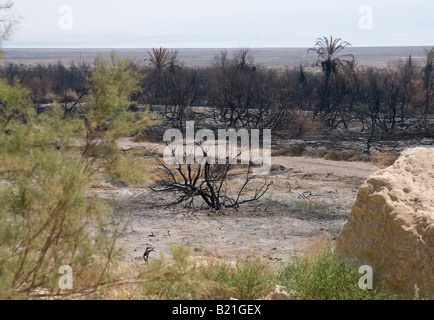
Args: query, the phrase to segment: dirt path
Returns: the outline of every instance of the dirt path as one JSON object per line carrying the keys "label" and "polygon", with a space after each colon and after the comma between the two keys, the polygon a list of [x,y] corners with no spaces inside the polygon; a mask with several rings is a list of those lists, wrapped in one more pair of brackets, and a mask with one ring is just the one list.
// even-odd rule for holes
{"label": "dirt path", "polygon": [[287,168],[291,168],[298,169],[304,173],[332,175],[338,177],[355,177],[365,179],[374,172],[381,168],[370,163],[357,161],[353,162],[335,161],[318,158],[298,157],[282,157],[276,156],[272,158],[272,163],[276,165],[281,165]]}

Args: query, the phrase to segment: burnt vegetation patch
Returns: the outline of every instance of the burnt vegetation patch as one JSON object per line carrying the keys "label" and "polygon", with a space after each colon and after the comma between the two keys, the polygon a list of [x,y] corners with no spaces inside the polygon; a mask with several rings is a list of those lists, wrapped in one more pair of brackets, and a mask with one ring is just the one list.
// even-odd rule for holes
{"label": "burnt vegetation patch", "polygon": [[[207,68],[186,67],[178,56],[178,51],[160,48],[142,52],[144,59],[140,63],[129,61],[129,68],[135,72],[140,80],[131,91],[128,110],[139,117],[146,112],[153,120],[152,125],[142,129],[132,130],[130,136],[137,142],[161,142],[165,131],[169,128],[185,131],[187,121],[194,121],[197,130],[206,128],[216,133],[220,129],[272,130],[272,156],[307,156],[339,161],[371,161],[380,165],[391,165],[403,148],[434,143],[434,48],[426,49],[424,59],[417,62],[411,57],[392,62],[385,68],[359,66],[356,56],[345,54],[345,48],[351,44],[339,38],[322,37],[305,54],[318,57],[316,65],[310,66],[304,63],[282,69],[272,69],[256,63],[250,49],[241,49],[230,55],[226,50],[219,53]],[[26,88],[28,97],[37,113],[43,113],[54,106],[58,107],[64,118],[85,119],[89,102],[89,78],[95,67],[91,65],[72,61],[67,66],[60,63],[28,66],[10,63],[0,66],[0,75],[9,85],[18,84]],[[220,167],[205,164],[194,168],[190,164],[173,169],[160,160],[156,162],[165,175],[156,191],[174,193],[174,199],[170,204],[191,203],[199,196],[209,208],[236,207],[241,203],[260,199],[271,184],[267,180],[248,198],[242,198],[246,185],[256,178],[247,171],[240,190],[230,194],[224,192],[232,166]],[[99,130],[107,124],[101,123]]]}
{"label": "burnt vegetation patch", "polygon": [[[231,56],[223,50],[208,67],[197,68],[186,66],[179,60],[177,51],[162,48],[143,53],[145,63],[130,62],[132,67],[142,75],[140,84],[132,94],[131,111],[140,112],[150,109],[155,117],[163,120],[144,133],[137,132],[137,139],[159,139],[166,128],[185,130],[186,121],[194,120],[198,129],[206,127],[212,130],[223,128],[272,129],[274,143],[306,139],[322,139],[336,141],[356,141],[366,154],[376,149],[399,147],[404,140],[408,144],[432,144],[434,117],[434,48],[426,49],[425,58],[416,62],[412,57],[391,62],[387,68],[359,66],[357,57],[342,54],[348,43],[338,39],[321,38],[307,54],[318,54],[317,66],[301,64],[283,69],[271,69],[256,63],[251,51],[242,48]],[[86,77],[91,73],[93,66],[72,60],[68,65],[56,64],[21,65],[10,63],[0,66],[0,76],[10,84],[19,83],[29,90],[28,94],[34,108],[39,112],[43,112],[49,104],[56,103],[66,115],[80,115],[86,103],[87,90]],[[303,152],[293,149],[294,154]]]}

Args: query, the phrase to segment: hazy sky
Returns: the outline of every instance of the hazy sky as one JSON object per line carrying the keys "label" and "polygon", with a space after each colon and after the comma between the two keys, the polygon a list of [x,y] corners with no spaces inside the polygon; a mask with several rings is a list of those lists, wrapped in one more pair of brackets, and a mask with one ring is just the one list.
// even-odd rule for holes
{"label": "hazy sky", "polygon": [[10,39],[6,42],[5,47],[12,48],[20,47],[29,48],[43,47],[145,48],[162,46],[176,48],[203,47],[309,47],[313,45],[317,37],[332,35],[351,42],[353,46],[397,46],[416,45],[429,46],[434,45],[434,0],[372,0],[368,1],[344,0],[211,0],[152,0],[15,0],[15,15],[21,17]]}

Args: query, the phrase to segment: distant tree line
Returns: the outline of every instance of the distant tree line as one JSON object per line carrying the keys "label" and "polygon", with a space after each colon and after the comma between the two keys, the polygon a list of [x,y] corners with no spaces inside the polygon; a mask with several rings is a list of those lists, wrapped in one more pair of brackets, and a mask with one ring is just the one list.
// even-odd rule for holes
{"label": "distant tree line", "polygon": [[[186,120],[195,120],[203,126],[219,128],[269,128],[286,138],[301,136],[311,127],[303,125],[311,120],[317,122],[323,131],[337,131],[363,135],[366,139],[366,152],[370,149],[372,141],[380,137],[414,137],[420,139],[434,137],[434,48],[427,49],[423,63],[415,63],[412,57],[389,63],[388,68],[360,67],[355,57],[348,55],[338,55],[349,43],[338,39],[318,38],[315,46],[308,51],[318,56],[318,68],[307,68],[303,65],[277,70],[257,65],[249,49],[241,49],[231,56],[223,50],[206,69],[186,66],[178,59],[178,51],[159,48],[144,53],[145,65],[131,64],[142,76],[139,88],[132,95],[137,107],[145,105],[164,117],[166,126],[184,129]],[[11,84],[18,82],[29,89],[29,94],[34,107],[41,113],[44,104],[57,102],[67,116],[80,110],[83,99],[86,95],[86,78],[92,71],[92,67],[84,64],[71,63],[67,66],[58,63],[48,65],[26,66],[14,64],[5,64],[0,69],[0,76]]]}

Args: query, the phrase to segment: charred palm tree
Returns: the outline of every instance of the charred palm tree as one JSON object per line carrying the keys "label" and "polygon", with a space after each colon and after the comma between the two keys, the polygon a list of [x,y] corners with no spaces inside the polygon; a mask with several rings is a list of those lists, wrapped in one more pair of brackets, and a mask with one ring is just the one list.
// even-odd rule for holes
{"label": "charred palm tree", "polygon": [[326,113],[330,111],[329,108],[330,81],[330,77],[332,73],[336,75],[339,69],[345,67],[345,62],[349,60],[343,58],[350,57],[354,60],[354,56],[351,54],[340,55],[340,52],[352,44],[339,38],[334,39],[331,35],[329,40],[326,36],[318,38],[313,48],[308,48],[308,53],[311,51],[315,52],[318,56],[318,60],[321,64],[322,68],[325,73],[325,79],[324,86],[321,98],[320,109],[321,112],[325,111]]}
{"label": "charred palm tree", "polygon": [[328,37],[318,38],[316,43],[313,48],[308,49],[308,53],[313,50],[318,56],[318,60],[321,60],[321,63],[323,70],[328,77],[332,72],[337,74],[338,67],[343,65],[343,63],[348,60],[342,58],[347,57],[351,57],[353,61],[355,57],[351,54],[339,55],[339,53],[346,47],[352,45],[348,42],[344,41],[340,38],[333,39],[331,35],[329,40]]}
{"label": "charred palm tree", "polygon": [[[153,80],[155,87],[155,99],[160,103],[167,104],[167,101],[162,101],[168,94],[168,89],[170,85],[171,80],[170,78],[174,71],[176,65],[178,61],[177,59],[178,51],[174,50],[169,50],[165,48],[160,47],[159,49],[152,48],[152,51],[148,51],[149,59],[149,64],[153,70]],[[169,73],[165,72],[169,69]]]}
{"label": "charred palm tree", "polygon": [[159,49],[152,48],[152,52],[148,51],[150,64],[156,72],[157,73],[161,73],[163,69],[167,67],[169,65],[170,59],[170,52],[165,48],[160,47]]}

